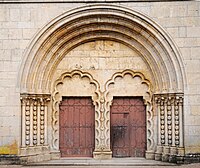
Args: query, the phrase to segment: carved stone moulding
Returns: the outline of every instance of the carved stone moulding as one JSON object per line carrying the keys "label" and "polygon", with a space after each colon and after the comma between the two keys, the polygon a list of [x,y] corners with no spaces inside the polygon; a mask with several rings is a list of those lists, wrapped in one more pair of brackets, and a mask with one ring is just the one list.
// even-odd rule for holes
{"label": "carved stone moulding", "polygon": [[158,115],[157,124],[158,122],[158,143],[157,148],[156,155],[155,159],[158,160],[169,161],[170,158],[176,156],[184,156],[184,143],[183,138],[184,140],[183,133],[183,101],[184,97],[183,93],[167,93],[165,94],[156,94],[154,95],[154,99],[156,106],[156,111]]}
{"label": "carved stone moulding", "polygon": [[106,39],[120,42],[134,49],[143,56],[144,59],[151,69],[157,86],[155,88],[157,92],[164,91],[169,92],[184,91],[184,86],[185,76],[182,69],[183,65],[178,49],[163,28],[161,27],[148,17],[130,9],[119,6],[111,5],[99,4],[97,5],[90,5],[71,10],[57,17],[53,20],[41,30],[28,48],[20,69],[19,76],[19,84],[21,92],[29,92],[40,93],[42,92],[49,93],[51,88],[52,77],[55,72],[55,69],[69,51],[81,44],[100,39]]}
{"label": "carved stone moulding", "polygon": [[[63,90],[67,90],[66,89],[65,83],[69,82],[73,85],[74,89],[80,89],[79,95],[77,96],[82,96],[83,91],[85,96],[91,96],[93,103],[95,107],[95,148],[94,155],[97,155],[97,153],[102,152],[106,153],[108,149],[105,144],[104,130],[103,119],[101,114],[104,110],[103,103],[105,102],[101,92],[100,89],[99,83],[92,77],[92,75],[86,72],[83,72],[79,70],[73,70],[75,71],[63,73],[60,78],[56,81],[53,87],[52,102],[52,128],[53,132],[52,143],[52,150],[57,151],[59,151],[59,105],[62,100],[63,95],[64,96],[74,96],[75,93],[71,93],[63,91]],[[77,84],[74,78],[78,78],[80,84],[85,78],[86,83],[84,84],[91,90],[89,91],[84,92],[84,88],[77,88]]]}
{"label": "carved stone moulding", "polygon": [[[47,116],[47,111],[52,112],[52,141],[50,144],[52,150],[59,151],[59,118],[59,104],[62,99],[62,95],[58,88],[64,84],[66,79],[72,79],[77,76],[82,79],[87,78],[96,90],[94,95],[91,95],[95,106],[95,125],[97,125],[95,129],[95,152],[102,152],[110,154],[109,135],[102,130],[108,129],[109,116],[109,107],[112,101],[106,97],[110,90],[109,86],[112,85],[112,80],[116,84],[115,79],[127,77],[127,73],[134,78],[139,77],[149,86],[147,81],[142,74],[136,73],[128,70],[123,72],[116,73],[107,84],[105,92],[99,92],[99,84],[90,74],[76,71],[65,73],[55,82],[53,78],[59,63],[61,62],[67,53],[80,44],[86,43],[93,40],[104,39],[112,40],[120,42],[136,50],[141,54],[151,69],[154,78],[155,86],[154,90],[151,90],[150,98],[144,97],[144,101],[146,105],[147,123],[147,154],[153,159],[155,144],[153,130],[157,130],[153,124],[153,118],[154,110],[158,117],[158,144],[157,153],[162,156],[164,153],[179,154],[184,153],[183,135],[183,107],[180,94],[156,94],[155,99],[151,99],[154,92],[158,93],[163,92],[183,92],[186,84],[185,75],[183,68],[183,63],[178,49],[172,40],[162,27],[146,16],[140,13],[127,8],[113,5],[98,4],[85,6],[69,11],[57,17],[43,28],[39,32],[33,40],[26,52],[20,68],[18,85],[21,92],[36,93],[34,94],[21,94],[22,110],[22,143],[21,147],[24,149],[33,148],[40,145],[45,146],[47,142],[46,124]],[[45,96],[37,93],[52,93],[51,103],[52,109],[47,110],[48,106],[43,104],[47,104]],[[105,109],[106,111],[102,118],[101,114]],[[153,108],[154,102],[160,102],[155,104],[155,109]],[[52,85],[55,84],[52,91]]]}
{"label": "carved stone moulding", "polygon": [[154,139],[153,122],[152,95],[152,91],[153,89],[151,84],[149,80],[145,78],[143,74],[139,72],[135,72],[131,70],[123,70],[125,71],[115,73],[110,80],[107,81],[105,85],[105,90],[104,94],[105,100],[105,113],[104,111],[105,124],[106,132],[105,130],[106,136],[106,142],[110,144],[110,106],[112,105],[113,97],[116,96],[142,96],[146,107],[146,128],[147,126],[146,139],[147,147],[146,154],[146,158],[150,159],[154,159],[154,152],[155,144]]}
{"label": "carved stone moulding", "polygon": [[[47,126],[48,108],[48,104],[50,100],[50,95],[48,94],[21,94],[21,105],[22,125],[21,136],[22,134],[21,141],[21,146],[20,150],[21,156],[26,157],[36,155],[42,155],[46,157],[50,156],[49,155],[49,148],[47,134],[47,130],[48,124]],[[31,158],[26,158],[29,159]]]}

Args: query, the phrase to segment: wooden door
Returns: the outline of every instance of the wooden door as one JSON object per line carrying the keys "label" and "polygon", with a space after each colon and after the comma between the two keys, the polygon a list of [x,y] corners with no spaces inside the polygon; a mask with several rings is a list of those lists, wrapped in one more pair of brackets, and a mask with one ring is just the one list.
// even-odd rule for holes
{"label": "wooden door", "polygon": [[113,154],[113,157],[143,157],[145,156],[146,144],[146,123],[145,106],[141,97],[114,97],[112,106],[111,107],[111,146]]}
{"label": "wooden door", "polygon": [[60,113],[59,117],[60,132],[59,131],[60,137],[60,146],[61,156],[64,157],[92,157],[92,155],[94,148],[94,119],[95,111],[91,98],[87,97],[67,97],[61,102],[60,107]]}

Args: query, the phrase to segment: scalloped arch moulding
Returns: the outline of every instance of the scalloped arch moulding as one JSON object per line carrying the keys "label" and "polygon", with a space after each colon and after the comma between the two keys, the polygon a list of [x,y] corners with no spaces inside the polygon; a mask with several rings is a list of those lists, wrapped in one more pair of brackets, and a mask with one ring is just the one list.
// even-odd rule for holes
{"label": "scalloped arch moulding", "polygon": [[[175,44],[163,28],[146,16],[130,9],[119,6],[99,4],[81,7],[67,12],[57,17],[39,31],[30,44],[23,59],[19,73],[18,84],[21,93],[22,129],[22,136],[21,155],[25,158],[34,158],[33,161],[42,160],[59,157],[59,104],[63,96],[91,96],[95,109],[95,145],[94,158],[111,158],[112,154],[110,147],[110,107],[112,103],[113,96],[142,96],[146,106],[147,130],[147,143],[146,158],[166,161],[173,157],[184,156],[183,123],[183,95],[186,84],[184,69],[180,54]],[[94,78],[94,74],[86,70],[78,70],[78,68],[63,71],[59,77],[55,79],[55,75],[58,71],[58,67],[68,53],[72,51],[77,47],[84,44],[100,40],[107,40],[116,42],[125,45],[139,55],[148,68],[151,77],[147,76],[142,71],[137,71],[130,69],[114,70],[108,81],[107,79],[102,87],[98,80]],[[74,95],[65,90],[73,89],[73,82],[78,83],[80,88],[83,92],[78,95],[79,91]],[[121,85],[127,89],[126,93],[122,92]],[[122,84],[117,79],[121,79]],[[83,86],[87,86],[88,90]]]}

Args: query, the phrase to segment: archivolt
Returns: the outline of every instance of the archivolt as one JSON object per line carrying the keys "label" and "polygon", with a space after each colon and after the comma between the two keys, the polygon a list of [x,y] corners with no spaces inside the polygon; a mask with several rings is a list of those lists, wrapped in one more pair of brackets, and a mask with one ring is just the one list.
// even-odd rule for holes
{"label": "archivolt", "polygon": [[153,83],[154,87],[153,89],[154,93],[175,92],[183,92],[184,88],[184,75],[182,62],[178,51],[174,43],[163,29],[156,23],[144,15],[126,8],[112,5],[91,5],[72,10],[56,18],[43,28],[33,40],[26,53],[25,58],[22,63],[19,75],[19,84],[21,92],[34,93],[50,93],[53,85],[52,77],[55,71],[57,66],[66,54],[74,48],[79,45],[93,40],[106,39],[120,42],[132,48],[140,53],[152,72],[154,79]]}

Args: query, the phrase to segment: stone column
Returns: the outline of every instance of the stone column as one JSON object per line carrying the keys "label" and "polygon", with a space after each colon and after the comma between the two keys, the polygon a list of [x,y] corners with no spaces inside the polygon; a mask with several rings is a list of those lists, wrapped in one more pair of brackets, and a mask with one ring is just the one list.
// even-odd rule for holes
{"label": "stone column", "polygon": [[39,129],[40,125],[40,109],[41,99],[39,99],[37,105],[37,127],[38,125],[37,134],[37,145],[40,145],[40,127]]}
{"label": "stone column", "polygon": [[157,121],[158,127],[158,131],[157,135],[158,137],[157,139],[158,143],[155,155],[155,160],[161,160],[162,156],[163,148],[161,141],[161,134],[163,127],[163,117],[162,119],[163,115],[163,110],[162,106],[161,99],[160,97],[155,97],[155,102],[157,105],[157,114],[158,118]]}
{"label": "stone column", "polygon": [[21,136],[22,140],[21,142],[21,146],[23,149],[26,145],[26,130],[25,126],[26,120],[25,118],[26,114],[26,99],[21,98],[21,108],[22,112],[21,116],[22,124],[22,131]]}
{"label": "stone column", "polygon": [[30,137],[30,146],[33,146],[33,106],[34,100],[31,98],[29,99],[30,103],[30,135],[29,133]]}
{"label": "stone column", "polygon": [[45,134],[44,139],[44,145],[48,145],[47,138],[48,140],[48,136],[47,127],[48,127],[47,122],[48,115],[47,102],[49,100],[45,99],[44,102],[44,136]]}
{"label": "stone column", "polygon": [[184,128],[183,123],[184,125],[183,116],[183,97],[180,95],[176,97],[179,101],[178,106],[179,104],[179,117],[178,115],[179,119],[179,144],[178,151],[178,155],[183,156],[185,155],[184,142],[184,130],[183,130]]}
{"label": "stone column", "polygon": [[169,103],[168,95],[164,95],[166,96],[163,96],[164,100],[164,112],[165,124],[165,128],[164,132],[166,133],[164,133],[165,139],[165,143],[163,147],[162,160],[163,161],[168,161],[169,155],[169,150],[170,150],[169,146],[170,142],[169,135],[169,128],[171,125],[171,120],[170,116],[171,110],[170,101]]}
{"label": "stone column", "polygon": [[172,132],[172,135],[171,133],[172,139],[170,150],[170,155],[172,156],[173,154],[173,156],[177,154],[177,150],[175,140],[175,126],[176,128],[175,119],[175,97],[171,100],[172,114],[172,120],[171,118],[172,122],[172,127],[171,125],[172,129],[171,128]]}

